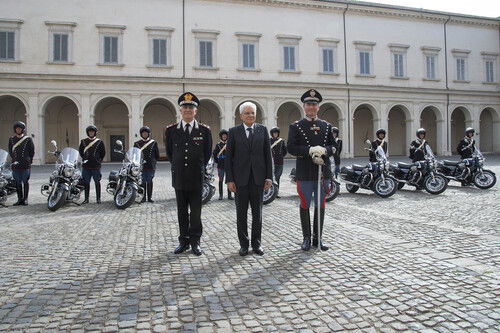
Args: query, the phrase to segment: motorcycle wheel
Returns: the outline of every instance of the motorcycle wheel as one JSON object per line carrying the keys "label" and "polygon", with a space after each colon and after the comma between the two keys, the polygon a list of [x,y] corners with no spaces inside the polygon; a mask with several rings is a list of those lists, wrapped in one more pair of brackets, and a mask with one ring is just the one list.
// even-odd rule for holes
{"label": "motorcycle wheel", "polygon": [[349,193],[355,193],[359,190],[359,186],[348,184],[346,184],[346,188]]}
{"label": "motorcycle wheel", "polygon": [[436,195],[441,193],[445,191],[447,188],[447,183],[446,178],[440,175],[435,175],[433,180],[432,176],[428,175],[424,180],[424,185],[425,189],[428,193]]}
{"label": "motorcycle wheel", "polygon": [[482,174],[478,172],[473,177],[473,181],[476,186],[481,189],[488,189],[492,187],[496,184],[496,174],[489,170],[483,170]]}
{"label": "motorcycle wheel", "polygon": [[48,198],[47,201],[47,206],[50,211],[56,211],[63,206],[66,200],[68,195],[67,191],[62,188],[58,186],[51,194]]}
{"label": "motorcycle wheel", "polygon": [[263,204],[266,205],[272,202],[276,198],[278,191],[278,185],[274,183],[273,183],[271,187],[263,192]]}
{"label": "motorcycle wheel", "polygon": [[336,181],[333,178],[330,183],[330,190],[326,197],[326,201],[329,202],[334,200],[338,195],[340,191],[340,184]]}
{"label": "motorcycle wheel", "polygon": [[215,193],[215,187],[213,186],[208,182],[203,182],[202,191],[202,204],[205,204],[210,201],[213,196]]}
{"label": "motorcycle wheel", "polygon": [[135,200],[137,193],[136,189],[132,186],[129,184],[124,185],[126,186],[123,195],[120,195],[120,191],[117,190],[115,194],[114,199],[115,206],[119,209],[125,209],[131,206],[132,204]]}
{"label": "motorcycle wheel", "polygon": [[397,190],[397,180],[392,177],[385,177],[385,184],[381,177],[378,177],[374,182],[372,186],[372,189],[374,193],[383,198],[386,198],[392,196]]}

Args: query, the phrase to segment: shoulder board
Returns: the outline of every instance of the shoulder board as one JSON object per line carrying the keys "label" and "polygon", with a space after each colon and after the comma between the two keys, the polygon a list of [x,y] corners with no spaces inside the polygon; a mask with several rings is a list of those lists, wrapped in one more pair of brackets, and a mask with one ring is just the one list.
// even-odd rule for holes
{"label": "shoulder board", "polygon": [[210,129],[211,128],[207,125],[203,123],[199,123],[201,122],[197,123],[201,126],[202,126],[206,128]]}
{"label": "shoulder board", "polygon": [[167,129],[177,125],[179,123],[174,123],[167,125],[166,128]]}

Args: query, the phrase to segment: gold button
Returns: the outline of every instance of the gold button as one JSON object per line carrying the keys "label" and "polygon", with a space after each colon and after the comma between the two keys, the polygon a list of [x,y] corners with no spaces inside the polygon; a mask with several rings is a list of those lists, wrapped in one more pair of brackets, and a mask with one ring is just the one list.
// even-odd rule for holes
{"label": "gold button", "polygon": [[186,162],[185,166],[189,165],[187,164]]}

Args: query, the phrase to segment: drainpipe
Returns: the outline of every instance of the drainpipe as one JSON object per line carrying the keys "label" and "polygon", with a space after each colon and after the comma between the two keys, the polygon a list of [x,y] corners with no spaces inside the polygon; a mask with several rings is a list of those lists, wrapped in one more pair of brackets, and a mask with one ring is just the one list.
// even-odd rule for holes
{"label": "drainpipe", "polygon": [[[351,118],[350,113],[350,91],[348,78],[347,53],[347,49],[346,26],[346,13],[349,7],[349,4],[347,3],[345,8],[343,12],[343,26],[344,48],[344,59],[345,79],[345,83],[347,87],[347,123],[348,137],[347,135],[348,140],[350,140],[350,135],[351,131],[350,122]],[[350,147],[351,147],[350,143],[349,141],[348,147],[348,154],[350,157],[351,151]]]}
{"label": "drainpipe", "polygon": [[450,127],[449,110],[450,100],[448,70],[448,63],[447,40],[447,25],[451,18],[449,15],[444,25],[444,41],[445,63],[445,72],[446,96],[446,131],[447,136],[446,138],[447,150],[451,155],[450,134]]}
{"label": "drainpipe", "polygon": [[183,61],[183,65],[182,82],[182,90],[184,93],[185,89],[185,84],[186,64],[186,54],[185,35],[185,0],[182,0],[182,33],[183,53],[183,58],[182,56]]}

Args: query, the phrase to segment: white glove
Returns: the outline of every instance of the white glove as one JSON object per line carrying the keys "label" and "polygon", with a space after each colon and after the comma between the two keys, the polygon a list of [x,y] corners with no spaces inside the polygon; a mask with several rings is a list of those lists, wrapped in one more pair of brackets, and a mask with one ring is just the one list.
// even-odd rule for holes
{"label": "white glove", "polygon": [[337,149],[334,147],[332,147],[332,154],[336,154],[335,153]]}
{"label": "white glove", "polygon": [[314,156],[312,159],[313,163],[315,163],[317,165],[324,165],[325,163],[322,157],[320,157]]}
{"label": "white glove", "polygon": [[313,146],[315,147],[310,147],[309,151],[309,155],[312,157],[316,156],[319,157],[325,155],[326,155],[326,148],[321,146]]}

